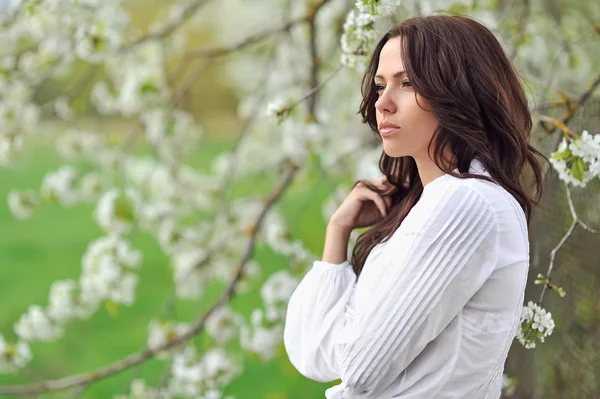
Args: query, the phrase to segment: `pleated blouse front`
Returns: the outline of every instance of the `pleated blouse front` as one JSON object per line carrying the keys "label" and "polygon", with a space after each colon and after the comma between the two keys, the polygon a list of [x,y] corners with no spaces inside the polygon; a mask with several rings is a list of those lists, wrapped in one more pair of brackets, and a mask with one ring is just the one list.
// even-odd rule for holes
{"label": "pleated blouse front", "polygon": [[[328,399],[370,398],[374,399],[403,398],[499,398],[504,364],[519,323],[529,263],[529,242],[525,215],[515,198],[497,184],[473,178],[462,179],[445,174],[426,185],[420,199],[391,237],[370,252],[358,281],[348,261],[338,264],[316,261],[300,283],[289,301],[284,332],[284,344],[290,360],[299,372],[313,380],[327,382],[341,379],[341,383],[326,390],[325,395]],[[474,158],[470,168],[471,173],[489,175],[479,160]]]}

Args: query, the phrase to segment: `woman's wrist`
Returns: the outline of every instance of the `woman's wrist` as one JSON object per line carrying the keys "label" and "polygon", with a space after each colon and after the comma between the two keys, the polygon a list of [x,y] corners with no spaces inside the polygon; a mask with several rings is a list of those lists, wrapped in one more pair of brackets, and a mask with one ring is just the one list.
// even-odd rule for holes
{"label": "woman's wrist", "polygon": [[337,225],[333,223],[327,225],[325,244],[323,252],[322,261],[334,264],[339,264],[345,262],[347,259],[347,254],[349,238],[352,230]]}

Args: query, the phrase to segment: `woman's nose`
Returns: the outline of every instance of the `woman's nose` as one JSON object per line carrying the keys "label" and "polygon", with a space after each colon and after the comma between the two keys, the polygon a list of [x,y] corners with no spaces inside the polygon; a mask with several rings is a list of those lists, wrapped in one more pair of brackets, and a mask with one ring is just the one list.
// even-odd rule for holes
{"label": "woman's nose", "polygon": [[375,107],[379,112],[384,113],[392,113],[396,112],[396,107],[394,102],[386,92],[384,91],[379,97],[375,104]]}

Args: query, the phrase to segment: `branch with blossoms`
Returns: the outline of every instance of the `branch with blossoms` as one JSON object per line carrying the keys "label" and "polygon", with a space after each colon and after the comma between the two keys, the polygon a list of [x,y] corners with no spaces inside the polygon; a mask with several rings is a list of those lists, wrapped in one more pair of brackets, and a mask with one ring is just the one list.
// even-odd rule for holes
{"label": "branch with blossoms", "polygon": [[[90,243],[82,258],[79,278],[53,282],[46,306],[30,305],[13,326],[18,341],[11,343],[0,334],[0,372],[25,371],[32,357],[29,342],[58,340],[73,319],[89,319],[104,306],[110,313],[134,303],[143,253],[133,248],[128,235],[137,230],[151,235],[172,264],[172,286],[162,307],[148,325],[146,349],[94,371],[21,386],[0,387],[0,393],[34,393],[71,388],[74,397],[91,384],[155,358],[167,360],[159,385],[152,388],[142,379],[132,381],[130,392],[116,397],[122,399],[189,397],[222,398],[222,390],[241,370],[241,360],[224,348],[235,339],[244,352],[256,354],[263,360],[273,359],[281,342],[284,308],[300,277],[314,258],[301,240],[291,241],[290,227],[274,206],[296,181],[306,183],[316,164],[319,182],[327,180],[331,192],[321,209],[325,221],[343,198],[344,186],[338,182],[376,176],[380,150],[349,110],[357,108],[356,85],[375,42],[383,16],[411,16],[428,3],[399,6],[399,0],[357,0],[351,10],[343,3],[324,0],[290,2],[280,18],[265,19],[260,31],[238,38],[249,13],[276,15],[277,7],[268,2],[239,2],[233,7],[226,1],[216,3],[217,17],[201,21],[217,35],[238,37],[229,44],[185,51],[180,39],[207,0],[192,0],[173,5],[164,24],[153,23],[147,35],[140,36],[131,29],[128,10],[120,0],[74,2],[67,0],[26,3],[12,20],[1,23],[0,34],[7,39],[0,69],[0,164],[8,165],[16,159],[27,131],[32,131],[51,105],[56,116],[69,122],[84,112],[72,104],[86,98],[101,117],[130,119],[135,125],[122,136],[70,129],[56,135],[56,150],[66,164],[45,174],[38,190],[11,191],[8,200],[12,214],[19,219],[31,218],[43,202],[69,207],[82,203],[96,204],[93,217],[105,234]],[[237,117],[243,122],[233,148],[214,157],[209,172],[200,172],[183,161],[201,146],[202,127],[184,107],[186,98],[208,66],[223,62],[219,72],[238,99]],[[262,305],[251,313],[249,323],[228,305],[233,296],[254,287],[261,269],[252,254],[259,239],[293,266],[274,272],[260,288]],[[566,177],[584,183],[593,161],[585,157],[595,139],[573,133],[555,157]],[[192,315],[193,323],[171,320],[175,301],[199,300],[212,282],[226,285],[220,297],[203,315]],[[255,196],[235,198],[230,187],[264,178],[282,178],[266,203]],[[75,63],[91,71],[40,107],[32,96],[71,74]],[[531,329],[524,334],[523,343],[544,339],[552,328],[551,315],[541,309],[530,305]],[[558,245],[553,253],[549,271],[537,279],[547,290],[562,291],[550,278]],[[215,343],[199,354],[191,338],[203,333]],[[537,26],[541,15],[531,2],[526,29]],[[486,18],[485,6],[469,8],[471,16]],[[91,166],[84,174],[71,164],[82,160]],[[568,199],[577,226],[586,227],[575,213],[567,186]],[[168,60],[181,56],[177,65],[167,71]],[[546,61],[538,57],[531,68],[536,71]],[[204,62],[188,71],[191,61]],[[225,15],[225,24],[217,16]]]}
{"label": "branch with blossoms", "polygon": [[[71,377],[46,382],[28,387],[2,387],[0,392],[7,393],[21,393],[40,392],[47,390],[63,389],[72,386],[82,387],[101,378],[108,376],[140,363],[158,353],[186,340],[200,330],[192,328],[192,332],[173,344],[170,339],[167,345],[159,345],[143,353],[131,356],[106,368],[91,374]],[[132,201],[136,200],[120,193],[112,191],[102,199],[96,214],[115,213],[102,223],[107,230],[118,230],[122,233],[129,230],[133,217]],[[21,324],[23,327],[19,329],[24,335],[26,330],[43,321],[49,328],[44,336],[32,336],[28,338],[54,339],[61,335],[62,331],[60,327],[55,324],[61,320],[49,311],[47,315],[40,307],[32,308],[28,319],[23,319]],[[129,250],[124,242],[109,240],[107,249],[112,252],[120,253],[122,259],[114,259],[115,263],[127,266],[134,266],[139,263],[139,253],[128,253]],[[129,293],[117,293],[117,297],[111,300],[124,303],[131,303],[131,288],[136,284],[136,278],[131,274],[123,275],[126,287],[120,287]],[[61,192],[55,183],[48,183],[45,197],[54,198],[65,204],[73,204],[76,200],[69,199],[69,195]],[[73,284],[61,285],[58,290],[61,294],[51,295],[51,299],[58,296],[71,296],[71,292],[74,288]],[[58,176],[68,176],[72,186],[78,179],[74,170],[70,169],[63,169]],[[289,173],[282,190],[287,186],[299,167],[291,164]],[[20,202],[16,200],[12,207],[26,209],[28,205],[34,204],[34,201]],[[175,379],[177,379],[176,367],[182,367],[181,362],[176,359],[173,363]],[[25,361],[30,355],[25,348],[20,355]],[[280,191],[273,199],[268,201],[266,209],[280,196]],[[230,287],[225,294],[223,301],[230,298],[232,292]],[[12,355],[8,359],[15,367],[19,364]],[[131,160],[123,157],[123,151],[121,151],[121,164],[125,164]],[[249,227],[253,238],[258,231],[256,227]],[[93,144],[90,137],[90,147],[82,149],[91,152]],[[316,93],[315,89],[304,99],[309,99]],[[242,272],[237,272],[235,282],[240,278]],[[181,91],[187,90],[190,84],[185,84]],[[93,255],[89,254],[88,259],[98,257],[98,254]],[[189,351],[186,351],[186,363],[188,363]],[[246,262],[249,256],[248,252],[244,257]],[[210,312],[203,317],[203,321],[209,316]],[[314,8],[314,19],[318,8]],[[63,180],[63,177],[58,177],[54,180]],[[260,221],[265,214],[261,213]],[[50,310],[54,308],[51,302]],[[180,332],[181,326],[176,326]],[[25,344],[20,342],[19,347]],[[95,309],[86,310],[91,312]],[[326,0],[320,3],[325,4]],[[294,251],[298,251],[298,247]]]}
{"label": "branch with blossoms", "polygon": [[121,47],[118,51],[128,51],[132,48],[153,40],[160,40],[168,37],[181,27],[185,22],[191,18],[198,12],[199,8],[203,6],[211,0],[192,0],[180,8],[177,9],[176,15],[163,26]]}
{"label": "branch with blossoms", "polygon": [[115,374],[137,365],[151,358],[159,353],[181,345],[202,331],[209,317],[233,297],[236,286],[243,275],[245,266],[249,262],[253,255],[258,233],[269,211],[279,200],[292,181],[300,168],[291,162],[279,185],[267,199],[261,212],[252,229],[245,252],[237,267],[229,284],[218,300],[188,329],[180,335],[172,338],[168,341],[151,349],[147,349],[139,353],[133,354],[105,368],[82,374],[54,380],[44,381],[37,384],[22,386],[0,386],[0,394],[36,394],[48,391],[62,390],[70,387],[86,385]]}
{"label": "branch with blossoms", "polygon": [[[600,133],[593,135],[584,130],[579,136],[566,125],[577,110],[581,108],[600,84],[600,77],[597,77],[576,103],[572,103],[565,95],[561,93],[561,102],[566,109],[561,121],[541,114],[540,121],[547,137],[552,134],[556,128],[562,132],[562,139],[557,150],[551,154],[550,163],[559,174],[559,178],[564,184],[568,204],[572,219],[570,226],[557,245],[551,250],[549,264],[546,274],[538,274],[534,283],[543,285],[539,300],[535,303],[531,301],[524,307],[517,339],[528,349],[536,348],[536,341],[543,342],[546,337],[552,334],[555,325],[551,314],[542,307],[545,294],[548,290],[554,290],[561,298],[566,295],[564,289],[552,282],[551,274],[554,268],[557,253],[579,225],[589,233],[597,235],[598,231],[590,227],[577,215],[573,201],[570,186],[585,188],[592,179],[600,178]],[[549,123],[553,125],[553,129],[548,129],[544,123]]]}

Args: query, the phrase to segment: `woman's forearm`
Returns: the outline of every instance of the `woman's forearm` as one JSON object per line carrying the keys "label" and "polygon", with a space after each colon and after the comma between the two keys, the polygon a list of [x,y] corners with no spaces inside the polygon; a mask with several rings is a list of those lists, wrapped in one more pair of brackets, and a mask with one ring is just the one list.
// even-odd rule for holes
{"label": "woman's forearm", "polygon": [[330,223],[327,227],[326,234],[325,243],[323,252],[322,261],[335,264],[342,263],[347,260],[347,252],[349,239],[351,231],[340,227]]}

